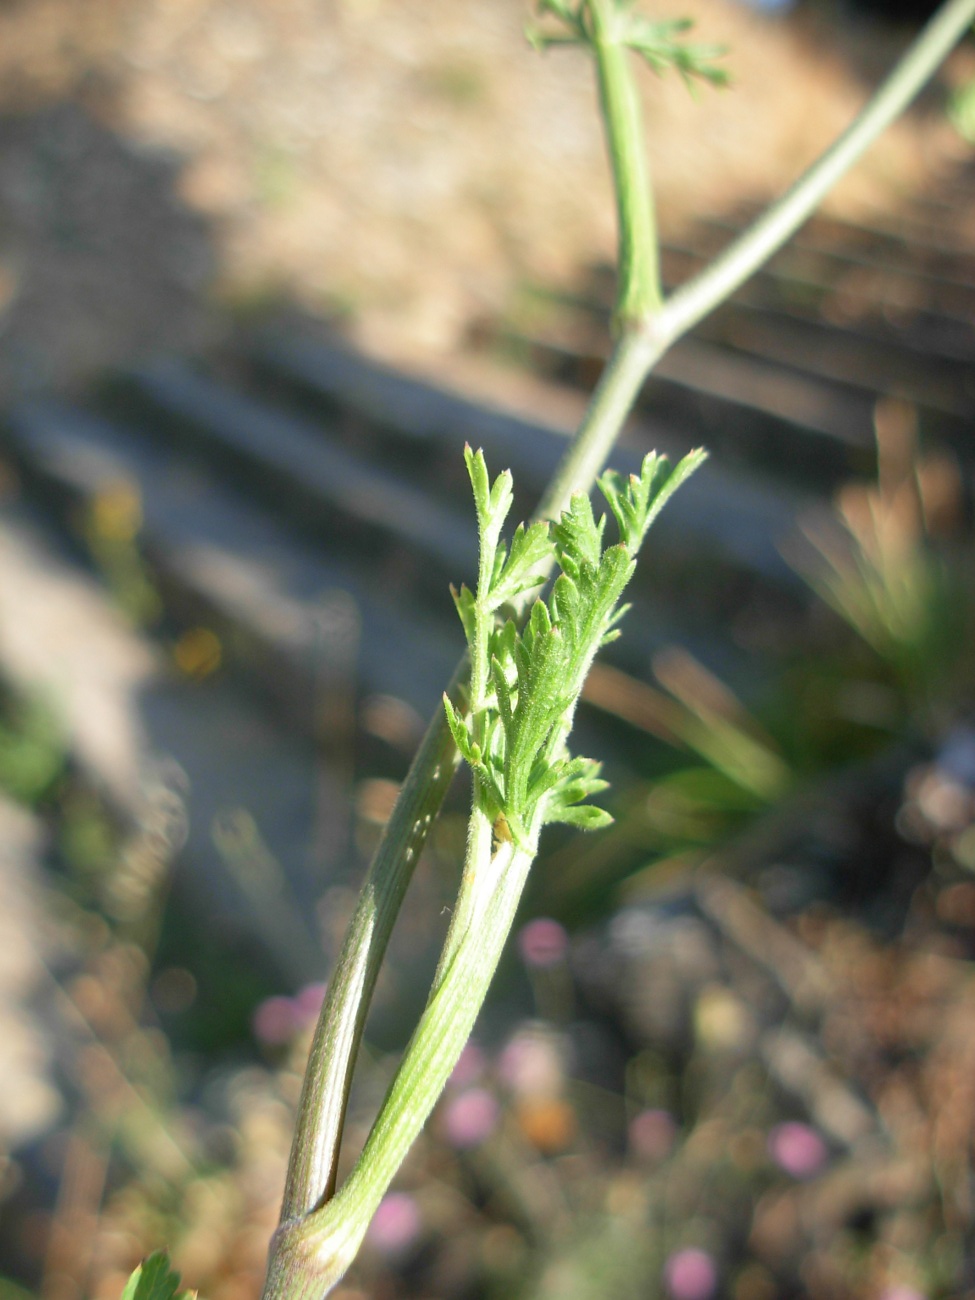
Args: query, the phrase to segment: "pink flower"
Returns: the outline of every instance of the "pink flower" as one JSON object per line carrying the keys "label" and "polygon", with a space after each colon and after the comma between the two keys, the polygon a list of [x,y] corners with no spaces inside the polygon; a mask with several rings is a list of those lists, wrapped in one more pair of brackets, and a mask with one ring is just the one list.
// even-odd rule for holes
{"label": "pink flower", "polygon": [[526,924],[521,930],[518,936],[518,946],[523,960],[528,967],[540,970],[551,969],[563,963],[567,957],[569,946],[568,934],[557,921],[547,918],[539,918]]}
{"label": "pink flower", "polygon": [[797,1179],[806,1179],[815,1175],[825,1163],[828,1157],[828,1151],[825,1142],[816,1130],[799,1121],[788,1121],[775,1126],[770,1132],[768,1138],[768,1151],[773,1161],[785,1172]]}
{"label": "pink flower", "polygon": [[896,1285],[886,1288],[881,1294],[880,1300],[928,1300],[927,1296],[922,1292],[915,1288],[907,1285]]}
{"label": "pink flower", "polygon": [[676,1124],[669,1112],[661,1109],[647,1109],[635,1116],[629,1124],[628,1133],[629,1145],[634,1154],[640,1158],[652,1162],[660,1161],[670,1154],[674,1145],[676,1134]]}
{"label": "pink flower", "polygon": [[676,1252],[669,1257],[664,1268],[664,1278],[667,1289],[674,1300],[709,1300],[716,1290],[718,1278],[715,1263],[705,1251],[695,1248],[687,1248]]}
{"label": "pink flower", "polygon": [[305,986],[292,998],[281,996],[273,996],[261,1002],[253,1013],[252,1024],[253,1032],[259,1041],[266,1046],[281,1046],[286,1044],[299,1033],[314,1023],[318,1016],[325,995],[326,984],[315,983]]}
{"label": "pink flower", "polygon": [[474,1087],[460,1093],[447,1103],[443,1112],[443,1126],[448,1141],[455,1147],[462,1150],[478,1146],[488,1138],[496,1126],[499,1115],[499,1106],[495,1097],[484,1088]]}
{"label": "pink flower", "polygon": [[289,1042],[300,1027],[295,1005],[292,999],[281,996],[273,996],[262,1001],[255,1009],[252,1020],[252,1029],[258,1041],[267,1046],[281,1046]]}
{"label": "pink flower", "polygon": [[378,1250],[387,1255],[398,1255],[404,1253],[417,1237],[421,1226],[421,1216],[415,1199],[409,1193],[393,1192],[386,1195],[380,1204],[368,1230],[368,1240]]}
{"label": "pink flower", "polygon": [[550,1096],[559,1093],[564,1083],[565,1073],[562,1053],[558,1040],[541,1027],[529,1025],[515,1033],[502,1050],[497,1062],[498,1077],[509,1090],[519,1096]]}

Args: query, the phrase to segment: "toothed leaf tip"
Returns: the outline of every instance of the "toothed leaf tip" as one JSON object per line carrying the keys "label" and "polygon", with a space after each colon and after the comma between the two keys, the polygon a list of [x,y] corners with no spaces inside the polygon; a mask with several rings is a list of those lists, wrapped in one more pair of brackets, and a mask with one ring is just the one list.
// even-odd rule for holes
{"label": "toothed leaf tip", "polygon": [[131,1274],[122,1293],[121,1300],[193,1300],[197,1293],[180,1288],[180,1275],[171,1268],[168,1255],[165,1251],[157,1251],[144,1260]]}

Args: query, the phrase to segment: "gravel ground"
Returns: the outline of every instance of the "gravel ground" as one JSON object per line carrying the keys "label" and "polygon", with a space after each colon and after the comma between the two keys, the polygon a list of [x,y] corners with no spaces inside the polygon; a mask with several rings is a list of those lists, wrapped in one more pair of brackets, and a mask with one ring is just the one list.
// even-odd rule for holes
{"label": "gravel ground", "polygon": [[[576,52],[533,53],[522,35],[530,10],[523,0],[431,0],[419,7],[375,0],[33,0],[0,6],[0,395],[62,383],[155,350],[199,348],[218,331],[222,307],[282,302],[341,316],[358,343],[386,357],[436,365],[463,350],[472,321],[502,310],[524,282],[571,283],[586,265],[612,256],[613,218],[589,70]],[[677,80],[642,79],[653,126],[652,152],[665,230],[677,233],[695,213],[719,211],[776,191],[845,124],[905,34],[799,16],[771,21],[730,0],[686,0],[703,40],[727,43],[735,88],[726,94],[704,89],[692,100]],[[834,208],[856,215],[896,206],[960,152],[933,94],[923,110],[888,134],[834,199]],[[965,75],[966,57],[956,57],[947,80]]]}

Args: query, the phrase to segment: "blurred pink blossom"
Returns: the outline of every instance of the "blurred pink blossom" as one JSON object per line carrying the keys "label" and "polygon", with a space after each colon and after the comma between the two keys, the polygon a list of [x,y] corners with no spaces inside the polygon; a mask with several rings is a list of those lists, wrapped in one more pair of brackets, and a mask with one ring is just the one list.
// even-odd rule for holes
{"label": "blurred pink blossom", "polygon": [[556,921],[548,918],[539,918],[526,924],[521,930],[518,936],[518,947],[523,960],[528,967],[541,970],[554,968],[565,961],[569,948],[569,937],[563,926]]}
{"label": "blurred pink blossom", "polygon": [[705,1251],[695,1248],[687,1248],[676,1252],[669,1257],[664,1268],[664,1278],[667,1289],[674,1300],[709,1300],[716,1290],[718,1278],[714,1261]]}
{"label": "blurred pink blossom", "polygon": [[287,1043],[293,1038],[299,1027],[299,1021],[294,1001],[290,998],[282,996],[272,996],[262,1001],[255,1009],[252,1019],[252,1029],[258,1041],[267,1046],[280,1046]]}
{"label": "blurred pink blossom", "polygon": [[629,1145],[634,1154],[642,1159],[655,1162],[664,1159],[672,1151],[676,1136],[676,1123],[671,1114],[664,1109],[646,1109],[638,1114],[631,1120],[628,1130]]}
{"label": "blurred pink blossom", "polygon": [[276,996],[265,999],[256,1007],[252,1020],[252,1028],[257,1039],[266,1046],[280,1046],[290,1042],[293,1037],[313,1024],[317,1018],[325,995],[326,985],[321,982],[304,986],[294,997]]}
{"label": "blurred pink blossom", "polygon": [[557,1094],[564,1084],[565,1072],[562,1052],[555,1037],[540,1026],[529,1026],[517,1031],[502,1050],[497,1063],[497,1073],[504,1085],[517,1095],[536,1096]]}
{"label": "blurred pink blossom", "polygon": [[788,1121],[773,1127],[768,1136],[768,1150],[772,1159],[783,1171],[798,1179],[810,1178],[820,1170],[828,1158],[828,1149],[821,1135],[808,1125],[798,1121]]}
{"label": "blurred pink blossom", "polygon": [[459,1093],[446,1104],[443,1113],[443,1126],[448,1141],[457,1149],[468,1149],[479,1145],[487,1139],[497,1125],[500,1109],[496,1098],[484,1088],[474,1087]]}
{"label": "blurred pink blossom", "polygon": [[886,1288],[881,1294],[878,1300],[928,1300],[926,1294],[911,1286],[905,1285],[896,1285]]}
{"label": "blurred pink blossom", "polygon": [[368,1229],[368,1241],[378,1250],[388,1255],[402,1254],[413,1242],[420,1232],[421,1220],[419,1208],[413,1196],[402,1192],[393,1192],[386,1195],[380,1204]]}

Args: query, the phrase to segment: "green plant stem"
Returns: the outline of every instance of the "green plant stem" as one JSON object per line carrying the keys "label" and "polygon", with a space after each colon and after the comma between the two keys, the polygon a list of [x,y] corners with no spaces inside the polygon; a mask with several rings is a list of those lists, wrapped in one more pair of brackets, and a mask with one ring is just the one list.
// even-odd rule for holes
{"label": "green plant stem", "polygon": [[[432,720],[419,747],[365,878],[314,1034],[300,1100],[282,1207],[282,1221],[300,1218],[325,1202],[334,1192],[338,1156],[352,1075],[368,1008],[392,929],[432,822],[436,817],[457,767],[458,756],[441,707]],[[467,675],[466,655],[456,669],[447,693],[456,701]]]}
{"label": "green plant stem", "polygon": [[[300,1098],[282,1208],[282,1222],[299,1218],[325,1203],[334,1193],[339,1149],[351,1080],[370,1000],[393,926],[431,823],[437,816],[459,760],[442,708],[438,708],[425,733],[368,871],[316,1027]],[[536,513],[539,518],[555,518],[567,507],[574,491],[588,491],[603,467],[627,413],[652,362],[645,335],[623,334],[594,394],[584,421],[568,448]],[[466,655],[456,669],[447,694],[460,709],[460,690],[469,675]]]}
{"label": "green plant stem", "polygon": [[[490,827],[473,823],[461,893],[463,922],[452,927],[434,991],[354,1173],[336,1196],[335,1171],[350,1082],[366,1012],[391,929],[431,822],[436,817],[458,760],[442,708],[437,710],[413,763],[368,874],[316,1031],[298,1115],[280,1227],[272,1244],[265,1300],[318,1300],[342,1275],[355,1253],[372,1212],[431,1109],[474,1022],[513,919],[530,857],[506,845],[492,858]],[[637,102],[624,51],[610,41],[596,43],[597,61],[620,219],[621,294],[618,309],[622,332],[595,392],[586,417],[539,507],[538,516],[554,518],[567,506],[573,492],[590,490],[649,372],[665,350],[740,285],[808,217],[829,188],[906,105],[975,18],[975,0],[947,0],[851,127],[804,176],[718,259],[660,306],[656,237]],[[608,0],[591,0],[594,23],[608,13]],[[449,695],[456,702],[466,662],[456,672]],[[637,198],[632,177],[643,176],[643,199]],[[491,862],[509,866],[504,872],[490,873]],[[482,895],[471,901],[475,877]]]}
{"label": "green plant stem", "polygon": [[491,859],[489,838],[479,867],[493,869],[496,887],[484,892],[485,906],[478,924],[468,929],[430,997],[378,1119],[354,1168],[334,1198],[326,1206],[303,1219],[283,1224],[275,1237],[265,1295],[298,1300],[319,1300],[344,1274],[358,1250],[372,1216],[440,1094],[471,1031],[495,971],[512,924],[533,855],[506,844]]}
{"label": "green plant stem", "polygon": [[704,270],[676,290],[658,313],[649,313],[644,324],[660,342],[661,353],[734,292],[752,274],[777,251],[810,215],[840,178],[886,127],[904,111],[975,19],[975,0],[949,0],[937,11],[849,127],[802,176],[799,180]]}
{"label": "green plant stem", "polygon": [[620,434],[647,377],[666,347],[656,336],[655,332],[632,323],[620,334],[591,398],[581,426],[547,488],[536,513],[539,518],[556,519],[567,507],[574,492],[589,490],[604,467],[610,450]]}
{"label": "green plant stem", "polygon": [[[282,1208],[282,1221],[295,1219],[324,1204],[334,1193],[337,1163],[349,1090],[368,1007],[392,928],[432,821],[436,819],[459,759],[441,707],[430,722],[366,876],[314,1035],[298,1110]],[[655,343],[645,332],[628,331],[622,335],[593,395],[585,419],[570,444],[538,508],[537,518],[558,518],[576,491],[588,491],[601,471],[641,385],[656,358]],[[455,671],[448,693],[455,706],[460,707],[460,686],[467,681],[468,663],[466,655]],[[464,909],[459,898],[457,914]]]}
{"label": "green plant stem", "polygon": [[627,65],[631,55],[622,40],[627,15],[621,12],[616,0],[590,0],[588,11],[591,21],[591,46],[595,59],[603,123],[612,171],[618,223],[618,285],[615,318],[620,329],[655,312],[662,303],[656,218],[643,125],[643,116],[636,82]]}

